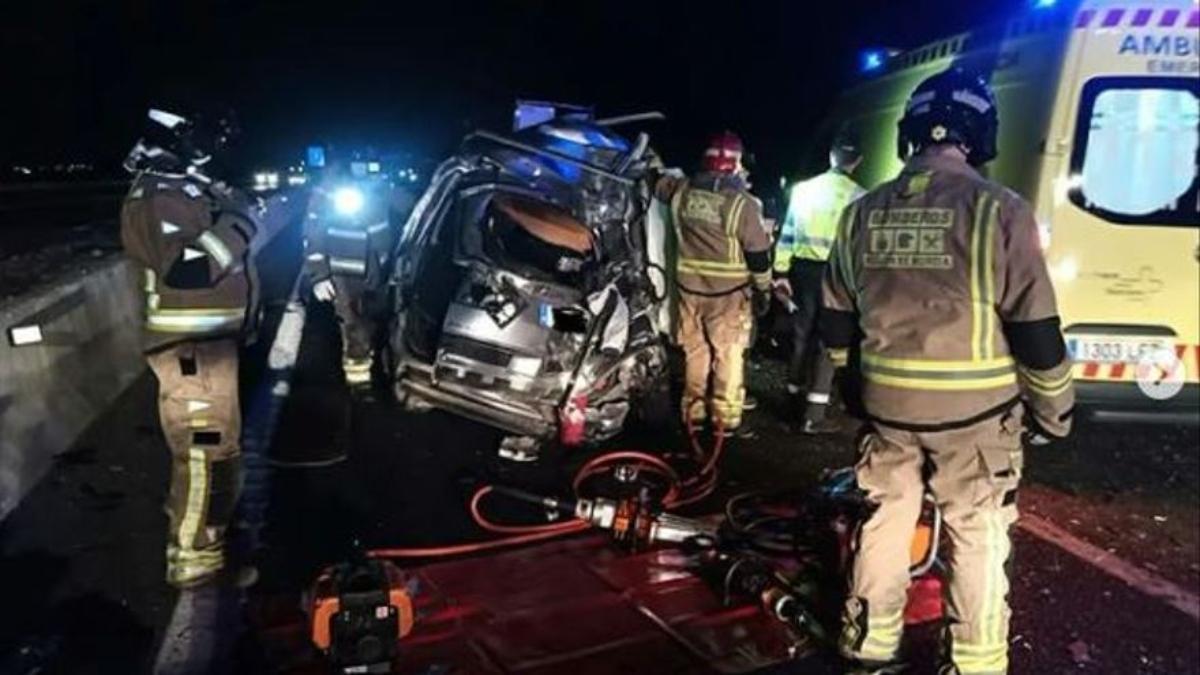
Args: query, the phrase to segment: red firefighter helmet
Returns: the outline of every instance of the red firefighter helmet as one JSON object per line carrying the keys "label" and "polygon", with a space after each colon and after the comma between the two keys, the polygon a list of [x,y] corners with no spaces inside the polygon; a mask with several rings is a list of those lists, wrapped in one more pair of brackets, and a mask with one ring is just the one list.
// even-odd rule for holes
{"label": "red firefighter helmet", "polygon": [[725,131],[712,137],[707,144],[703,159],[703,168],[708,171],[713,171],[727,173],[734,173],[739,169],[744,149],[743,143],[739,136],[729,131]]}

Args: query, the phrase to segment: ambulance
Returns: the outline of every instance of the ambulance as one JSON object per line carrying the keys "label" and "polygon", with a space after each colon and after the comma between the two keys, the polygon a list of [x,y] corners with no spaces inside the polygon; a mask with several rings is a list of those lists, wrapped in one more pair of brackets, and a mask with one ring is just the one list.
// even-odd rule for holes
{"label": "ambulance", "polygon": [[1020,192],[1035,208],[1042,244],[1057,293],[1068,348],[1074,360],[1080,412],[1102,420],[1200,422],[1200,43],[1200,8],[1194,0],[1090,0],[1066,4],[1063,0],[1036,0],[1025,12],[1002,25],[959,34],[907,52],[881,50],[864,53],[862,77],[839,98],[823,134],[848,121],[860,133],[866,158],[857,176],[868,188],[895,177],[902,165],[897,152],[897,127],[906,99],[920,81],[957,63],[987,75],[999,99],[999,157],[983,169],[990,177]]}

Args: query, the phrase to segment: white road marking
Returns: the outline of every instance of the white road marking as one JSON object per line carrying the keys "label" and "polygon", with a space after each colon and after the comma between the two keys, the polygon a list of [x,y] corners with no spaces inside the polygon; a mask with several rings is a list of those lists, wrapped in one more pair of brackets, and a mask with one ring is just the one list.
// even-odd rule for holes
{"label": "white road marking", "polygon": [[268,367],[272,370],[280,370],[289,369],[293,367],[297,358],[306,316],[304,306],[294,297],[289,302],[286,310],[282,318],[268,356]]}
{"label": "white road marking", "polygon": [[181,591],[158,653],[153,672],[157,675],[207,675],[213,667],[212,661],[217,652],[216,645],[218,637],[213,629],[217,624],[220,603],[218,589],[211,585],[197,589]]}
{"label": "white road marking", "polygon": [[1111,576],[1117,578],[1143,594],[1156,598],[1186,614],[1194,620],[1200,621],[1200,597],[1109,552],[1073,535],[1055,524],[1038,516],[1025,513],[1017,523],[1021,529],[1051,544],[1092,565]]}

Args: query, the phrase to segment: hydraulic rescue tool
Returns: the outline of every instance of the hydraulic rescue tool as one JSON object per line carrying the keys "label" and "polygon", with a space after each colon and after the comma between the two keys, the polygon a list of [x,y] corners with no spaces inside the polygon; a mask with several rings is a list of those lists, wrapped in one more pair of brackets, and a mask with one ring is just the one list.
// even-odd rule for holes
{"label": "hydraulic rescue tool", "polygon": [[661,505],[650,498],[644,490],[635,496],[622,499],[592,498],[565,500],[536,495],[522,490],[494,485],[494,492],[522,501],[538,505],[563,515],[572,516],[595,528],[609,532],[617,543],[631,550],[639,550],[655,543],[680,543],[697,539],[716,543],[717,525],[664,512]]}

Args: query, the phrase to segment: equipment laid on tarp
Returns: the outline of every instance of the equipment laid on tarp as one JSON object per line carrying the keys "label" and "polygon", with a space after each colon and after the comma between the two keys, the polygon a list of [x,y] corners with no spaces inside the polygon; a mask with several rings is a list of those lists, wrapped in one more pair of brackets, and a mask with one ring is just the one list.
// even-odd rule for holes
{"label": "equipment laid on tarp", "polygon": [[[261,603],[251,611],[258,634],[270,636],[265,648],[285,654],[307,653],[306,635],[326,657],[303,660],[289,674],[336,672],[622,672],[637,673],[692,672],[743,673],[830,654],[842,603],[843,579],[855,530],[872,508],[848,469],[827,474],[814,490],[788,495],[742,494],[727,501],[723,517],[688,518],[667,511],[706,498],[715,486],[724,437],[718,434],[706,452],[693,432],[691,454],[665,457],[636,451],[618,451],[596,456],[577,472],[572,497],[541,495],[508,486],[481,486],[470,501],[470,513],[482,529],[502,535],[499,539],[433,548],[385,548],[366,551],[373,561],[331,568],[318,580],[307,617],[300,617],[282,601]],[[939,555],[940,517],[931,502],[919,520],[912,553],[913,582],[906,622],[923,624],[942,615]],[[553,522],[533,525],[497,523],[483,514],[484,499],[501,497],[530,505]],[[524,548],[398,570],[389,560],[459,556],[528,543]],[[592,529],[608,535],[548,541]],[[288,626],[306,621],[306,632]],[[684,478],[688,462],[696,468]],[[379,644],[392,635],[390,648]]]}

